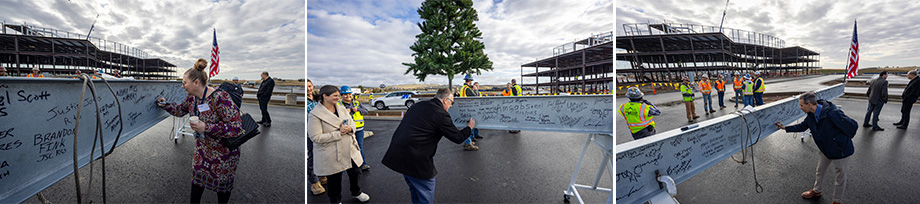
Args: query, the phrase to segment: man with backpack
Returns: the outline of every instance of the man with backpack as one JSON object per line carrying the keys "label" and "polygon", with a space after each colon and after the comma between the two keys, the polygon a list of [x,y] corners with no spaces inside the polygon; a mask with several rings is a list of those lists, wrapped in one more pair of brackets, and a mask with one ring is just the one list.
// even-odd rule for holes
{"label": "man with backpack", "polygon": [[833,197],[833,203],[841,203],[846,185],[846,172],[848,160],[847,158],[854,153],[854,149],[852,138],[855,134],[858,127],[858,123],[844,114],[837,106],[826,100],[817,100],[816,96],[813,92],[809,92],[802,95],[799,99],[800,109],[807,114],[803,122],[792,126],[785,126],[780,122],[776,122],[776,127],[787,132],[801,132],[811,129],[813,140],[822,154],[818,156],[819,160],[816,170],[815,182],[813,188],[801,194],[803,198],[809,199],[821,196],[821,189],[825,172],[830,163],[834,163],[836,170],[835,185]]}

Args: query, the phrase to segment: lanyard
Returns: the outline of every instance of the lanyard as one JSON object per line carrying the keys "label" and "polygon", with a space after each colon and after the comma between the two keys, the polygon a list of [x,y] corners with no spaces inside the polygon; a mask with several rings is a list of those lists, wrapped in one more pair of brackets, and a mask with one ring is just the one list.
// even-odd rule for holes
{"label": "lanyard", "polygon": [[[198,108],[198,106],[201,104],[196,103],[199,101],[196,99],[194,104],[195,108],[196,116],[200,116],[200,112]],[[203,93],[201,99],[203,103],[205,98],[208,88],[207,90],[207,86],[205,86],[205,89]]]}

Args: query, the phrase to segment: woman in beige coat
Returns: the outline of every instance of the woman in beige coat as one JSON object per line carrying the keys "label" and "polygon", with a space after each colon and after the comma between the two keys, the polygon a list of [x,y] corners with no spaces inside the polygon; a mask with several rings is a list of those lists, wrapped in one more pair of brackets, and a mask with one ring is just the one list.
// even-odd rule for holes
{"label": "woman in beige coat", "polygon": [[347,109],[337,103],[340,97],[338,86],[327,85],[320,88],[317,100],[321,103],[309,113],[308,124],[308,138],[314,142],[314,173],[319,176],[326,176],[328,180],[327,193],[331,203],[341,203],[342,174],[344,170],[349,176],[351,195],[363,203],[369,200],[368,194],[362,192],[358,184],[360,170],[357,165],[363,163],[359,148],[354,136],[356,125]]}

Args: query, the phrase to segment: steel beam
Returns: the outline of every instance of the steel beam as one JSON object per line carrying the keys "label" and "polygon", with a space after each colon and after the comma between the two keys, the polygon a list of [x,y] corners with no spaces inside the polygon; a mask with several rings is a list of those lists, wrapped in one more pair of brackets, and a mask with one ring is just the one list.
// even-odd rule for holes
{"label": "steel beam", "polygon": [[454,99],[454,105],[449,111],[454,122],[457,127],[465,127],[467,122],[471,118],[476,119],[476,128],[487,129],[516,130],[526,130],[606,134],[613,134],[613,95],[606,95],[530,96],[504,97],[458,97]]}

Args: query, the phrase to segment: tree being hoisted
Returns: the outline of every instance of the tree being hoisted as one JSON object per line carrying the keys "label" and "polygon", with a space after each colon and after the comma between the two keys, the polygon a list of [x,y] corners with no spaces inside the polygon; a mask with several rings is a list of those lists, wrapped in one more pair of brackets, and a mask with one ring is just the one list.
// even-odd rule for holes
{"label": "tree being hoisted", "polygon": [[422,5],[417,11],[423,21],[417,24],[422,32],[416,36],[417,40],[409,49],[413,50],[414,63],[401,63],[409,68],[404,74],[411,73],[423,82],[428,75],[444,75],[448,77],[449,84],[448,89],[452,91],[452,78],[458,74],[480,74],[483,70],[488,71],[492,70],[492,63],[483,51],[484,45],[480,40],[482,34],[474,23],[478,18],[476,10],[472,8],[473,2],[469,0],[430,0],[422,3]]}

